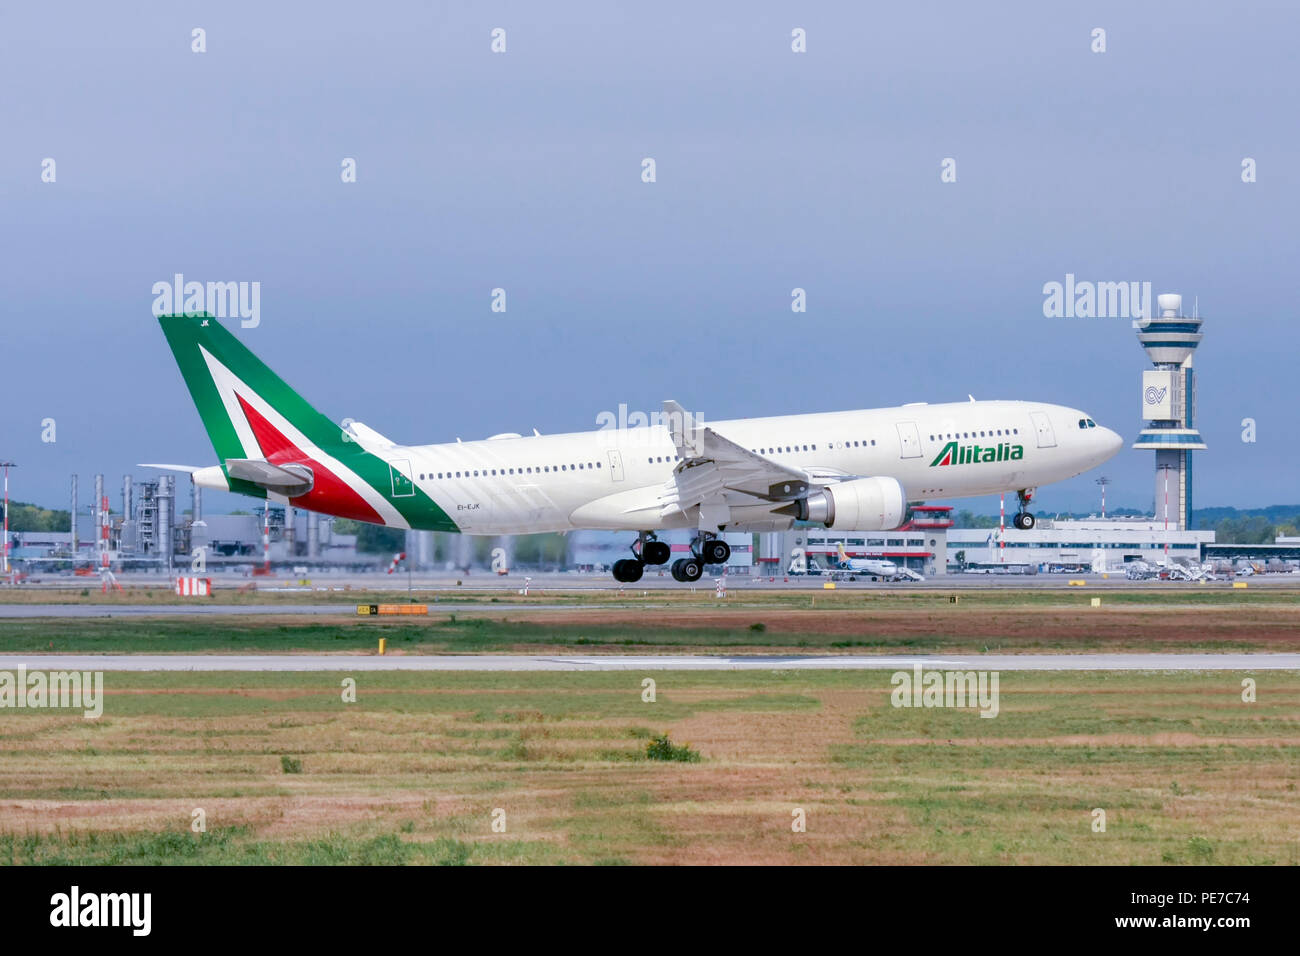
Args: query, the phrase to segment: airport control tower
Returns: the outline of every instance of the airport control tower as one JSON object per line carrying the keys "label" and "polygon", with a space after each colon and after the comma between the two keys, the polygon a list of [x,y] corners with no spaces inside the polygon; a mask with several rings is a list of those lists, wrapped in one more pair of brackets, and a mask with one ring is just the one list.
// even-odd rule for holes
{"label": "airport control tower", "polygon": [[1195,426],[1195,385],[1192,358],[1202,338],[1200,318],[1182,315],[1182,296],[1175,294],[1158,295],[1158,316],[1134,322],[1138,337],[1154,366],[1142,375],[1142,417],[1146,424],[1132,447],[1155,451],[1155,518],[1166,521],[1171,529],[1189,530],[1191,526],[1193,477],[1192,452],[1207,448]]}

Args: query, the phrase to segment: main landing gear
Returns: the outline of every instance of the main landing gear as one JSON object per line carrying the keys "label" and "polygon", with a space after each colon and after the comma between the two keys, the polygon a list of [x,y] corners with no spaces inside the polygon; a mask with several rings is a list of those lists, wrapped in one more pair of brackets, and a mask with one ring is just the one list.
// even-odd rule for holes
{"label": "main landing gear", "polygon": [[1020,530],[1032,530],[1036,523],[1035,515],[1026,510],[1036,490],[1032,488],[1018,490],[1019,509],[1013,520],[1013,526]]}
{"label": "main landing gear", "polygon": [[661,565],[667,563],[671,556],[671,548],[667,543],[658,541],[652,532],[641,532],[638,536],[638,542],[631,548],[634,558],[620,559],[613,564],[612,570],[615,580],[621,583],[634,583],[642,577],[646,565]]}
{"label": "main landing gear", "polygon": [[[692,583],[701,579],[705,564],[724,564],[729,559],[731,551],[729,545],[712,533],[702,532],[699,538],[693,543],[690,555],[673,561],[670,570],[674,579],[686,583]],[[612,569],[615,580],[621,583],[634,583],[642,577],[646,565],[666,565],[671,558],[671,548],[667,543],[658,541],[652,532],[642,532],[632,550],[635,557],[616,561]]]}

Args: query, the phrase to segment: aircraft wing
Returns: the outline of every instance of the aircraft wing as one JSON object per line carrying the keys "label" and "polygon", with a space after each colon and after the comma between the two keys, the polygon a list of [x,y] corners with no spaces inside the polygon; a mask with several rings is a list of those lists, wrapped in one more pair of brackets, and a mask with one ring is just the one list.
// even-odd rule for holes
{"label": "aircraft wing", "polygon": [[806,495],[810,486],[809,476],[803,470],[784,465],[750,451],[700,423],[676,401],[666,400],[664,404],[665,421],[681,459],[661,496],[661,517],[699,507],[701,528],[729,523],[731,506],[795,500]]}

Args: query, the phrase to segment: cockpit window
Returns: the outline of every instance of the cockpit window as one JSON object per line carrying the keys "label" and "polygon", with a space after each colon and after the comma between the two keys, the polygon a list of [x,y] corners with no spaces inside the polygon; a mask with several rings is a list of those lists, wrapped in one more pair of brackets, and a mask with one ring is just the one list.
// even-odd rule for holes
{"label": "cockpit window", "polygon": [[1091,418],[1083,418],[1078,421],[1078,426],[1080,429],[1093,428],[1097,426]]}

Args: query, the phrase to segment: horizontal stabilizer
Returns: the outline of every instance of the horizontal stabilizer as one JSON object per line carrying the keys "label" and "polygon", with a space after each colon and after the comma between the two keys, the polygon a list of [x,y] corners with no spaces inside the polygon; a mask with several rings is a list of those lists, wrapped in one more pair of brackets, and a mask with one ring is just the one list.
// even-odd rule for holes
{"label": "horizontal stabilizer", "polygon": [[142,463],[136,467],[182,472],[191,474],[199,470],[200,466],[193,466],[174,464]]}
{"label": "horizontal stabilizer", "polygon": [[224,463],[229,477],[248,481],[266,489],[290,497],[297,497],[310,491],[314,483],[313,471],[307,466],[293,464],[278,466],[261,459],[228,459]]}

